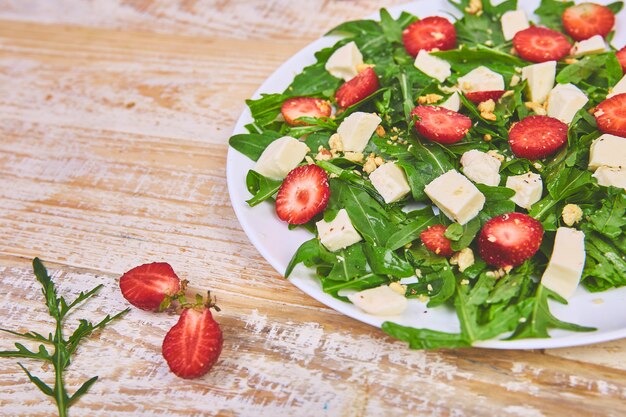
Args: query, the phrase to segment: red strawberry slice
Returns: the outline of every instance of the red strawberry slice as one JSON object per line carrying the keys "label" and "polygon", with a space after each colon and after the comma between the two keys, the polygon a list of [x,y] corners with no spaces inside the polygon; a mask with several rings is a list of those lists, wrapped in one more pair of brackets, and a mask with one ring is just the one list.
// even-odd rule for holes
{"label": "red strawberry slice", "polygon": [[556,31],[542,27],[531,26],[531,27],[516,33],[513,40],[513,44],[516,51],[523,59],[537,63],[555,60],[558,61],[568,55],[572,47],[566,36]]}
{"label": "red strawberry slice", "polygon": [[497,102],[504,94],[506,90],[494,90],[492,91],[486,91],[466,92],[465,95],[467,99],[476,104],[487,101],[491,99]]}
{"label": "red strawberry slice", "polygon": [[456,45],[456,30],[453,24],[445,18],[435,16],[431,16],[415,22],[410,25],[404,30],[402,35],[405,48],[408,53],[413,57],[417,56],[420,50],[430,51],[435,49],[442,50],[447,50],[454,49]]}
{"label": "red strawberry slice", "polygon": [[276,199],[276,211],[279,218],[291,224],[303,224],[308,222],[316,215],[324,210],[329,202],[330,191],[327,174],[323,169],[316,165],[306,165],[295,168],[287,175],[278,191]]}
{"label": "red strawberry slice", "polygon": [[181,291],[181,281],[168,263],[159,262],[141,265],[130,270],[121,277],[119,283],[122,294],[126,300],[140,309],[152,311],[157,310],[166,297],[173,297]]}
{"label": "red strawberry slice", "polygon": [[189,379],[199,377],[207,373],[216,362],[222,350],[223,338],[221,330],[218,324],[213,318],[208,306],[184,309],[176,325],[171,328],[166,335],[162,345],[162,353],[171,371],[179,377]]}
{"label": "red strawberry slice", "polygon": [[623,71],[626,75],[626,47],[624,47],[616,53],[616,55],[621,65]]}
{"label": "red strawberry slice", "polygon": [[619,94],[603,101],[596,108],[594,115],[595,116],[598,128],[602,132],[626,138],[626,93],[624,94]]}
{"label": "red strawberry slice", "polygon": [[286,122],[291,126],[300,125],[307,125],[307,123],[302,121],[296,120],[301,117],[312,117],[314,118],[327,117],[331,115],[331,104],[326,100],[310,97],[294,97],[286,100],[281,107],[281,112]]}
{"label": "red strawberry slice", "polygon": [[559,120],[551,117],[536,115],[527,117],[520,122],[514,125],[509,132],[509,144],[514,155],[521,158],[525,158],[533,160],[538,159],[542,159],[553,154],[557,151],[567,142],[568,126]]}
{"label": "red strawberry slice", "polygon": [[447,229],[447,226],[439,224],[429,227],[420,234],[420,238],[427,249],[438,255],[446,257],[452,256],[454,252],[451,247],[451,241],[443,235]]}
{"label": "red strawberry slice", "polygon": [[411,114],[414,119],[417,117],[415,124],[416,130],[423,136],[432,141],[444,144],[451,144],[462,140],[467,134],[472,125],[471,119],[466,116],[439,106],[418,106],[412,110]]}
{"label": "red strawberry slice", "polygon": [[342,85],[336,92],[335,97],[338,105],[342,110],[363,100],[375,92],[379,89],[379,83],[378,78],[373,68],[369,67],[361,71],[361,72],[356,76]]}
{"label": "red strawberry slice", "polygon": [[608,7],[594,3],[583,3],[566,8],[562,16],[562,20],[565,31],[576,41],[582,41],[596,35],[600,35],[606,37],[613,28],[615,23],[615,15]]}
{"label": "red strawberry slice", "polygon": [[510,213],[493,218],[484,224],[478,238],[479,254],[488,264],[503,268],[517,266],[533,256],[538,250],[541,244],[543,236],[543,228],[540,222],[526,214],[518,213]]}

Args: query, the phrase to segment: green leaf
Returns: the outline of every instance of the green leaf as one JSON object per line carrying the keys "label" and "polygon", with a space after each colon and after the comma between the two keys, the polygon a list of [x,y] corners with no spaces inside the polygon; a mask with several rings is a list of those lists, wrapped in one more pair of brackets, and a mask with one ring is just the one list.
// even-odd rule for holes
{"label": "green leaf", "polygon": [[335,297],[345,301],[347,298],[338,296],[338,292],[342,290],[351,290],[360,291],[380,286],[389,282],[389,279],[384,276],[371,273],[367,274],[349,281],[336,281],[325,278],[322,278],[322,287],[323,291]]}
{"label": "green leaf", "polygon": [[354,244],[335,253],[337,259],[327,277],[329,279],[336,281],[348,281],[360,276],[364,275],[368,272],[367,267],[367,260],[364,251],[363,244]]}
{"label": "green leaf", "polygon": [[96,376],[91,378],[81,385],[81,387],[70,397],[69,402],[69,406],[73,405],[77,400],[85,394],[86,394],[90,387],[98,380],[98,376]]}
{"label": "green leaf", "polygon": [[624,4],[622,1],[618,1],[607,5],[607,6],[613,13],[617,15],[623,8]]}
{"label": "green leaf", "polygon": [[394,234],[390,236],[386,244],[386,247],[391,250],[396,250],[417,239],[420,235],[422,231],[438,222],[438,217],[434,215],[431,210],[430,215],[419,216],[406,224],[398,228]]}
{"label": "green leaf", "polygon": [[[451,224],[443,235],[451,239],[451,247],[453,251],[459,251],[467,247],[471,244],[481,227],[481,222],[479,217],[477,217],[462,226],[457,223]],[[451,227],[452,231],[448,233]],[[453,236],[451,238],[447,235]]]}
{"label": "green leaf", "polygon": [[455,348],[470,347],[472,344],[465,340],[462,335],[453,333],[448,333],[427,329],[418,329],[404,326],[391,322],[384,322],[381,327],[384,332],[390,336],[403,341],[408,342],[411,349],[435,349],[446,348],[451,349]]}
{"label": "green leaf", "polygon": [[103,286],[103,284],[99,284],[88,292],[80,292],[76,299],[68,305],[66,305],[64,298],[63,301],[64,306],[61,309],[61,317],[65,317],[67,314],[69,312],[79,304],[96,294]]}
{"label": "green leaf", "polygon": [[542,25],[562,33],[565,32],[562,23],[561,17],[564,11],[575,4],[573,1],[549,0],[542,0],[540,7],[535,10],[535,14],[539,17],[539,21]]}
{"label": "green leaf", "polygon": [[38,387],[45,395],[49,396],[54,397],[54,390],[40,379],[37,377],[31,374],[22,364],[18,362],[18,364],[26,374],[30,381]]}
{"label": "green leaf", "polygon": [[371,245],[364,245],[363,249],[369,265],[375,274],[384,275],[389,275],[401,278],[411,276],[414,274],[414,270],[408,262],[393,251],[383,247]]}
{"label": "green leaf", "polygon": [[246,176],[246,183],[248,190],[253,196],[252,198],[246,201],[251,207],[253,207],[273,197],[278,191],[283,181],[273,180],[262,175],[251,169]]}
{"label": "green leaf", "polygon": [[245,134],[240,134],[232,136],[229,141],[229,145],[236,150],[248,157],[254,161],[257,161],[269,144],[282,136],[279,133],[268,130],[262,134],[251,133]]}
{"label": "green leaf", "polygon": [[383,33],[385,37],[388,42],[393,42],[402,43],[402,32],[403,28],[398,21],[394,20],[386,9],[382,8],[380,11],[381,23],[380,23]]}
{"label": "green leaf", "polygon": [[614,239],[621,235],[626,227],[626,194],[621,190],[612,190],[606,199],[602,203],[602,207],[598,210],[596,210],[588,217],[591,222],[590,227],[609,238]]}
{"label": "green leaf", "polygon": [[260,99],[252,100],[247,100],[246,102],[255,121],[260,127],[265,127],[275,122],[281,111],[281,107],[284,101],[290,97],[284,94],[262,94]]}

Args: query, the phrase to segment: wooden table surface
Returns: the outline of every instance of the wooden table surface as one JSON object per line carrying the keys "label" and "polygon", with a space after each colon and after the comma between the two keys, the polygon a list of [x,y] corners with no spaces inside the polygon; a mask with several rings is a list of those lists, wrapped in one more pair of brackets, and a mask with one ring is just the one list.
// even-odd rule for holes
{"label": "wooden table surface", "polygon": [[[51,326],[29,263],[34,256],[42,257],[65,293],[75,293],[104,283],[101,294],[72,318],[95,317],[127,307],[116,285],[121,273],[143,262],[167,261],[197,289],[212,288],[223,311],[217,315],[225,336],[224,350],[215,368],[205,377],[188,382],[170,374],[159,351],[163,336],[177,319],[171,314],[154,315],[135,310],[82,346],[66,377],[71,390],[93,374],[102,378],[73,409],[73,416],[466,416],[626,416],[626,340],[575,348],[540,351],[503,351],[480,349],[426,352],[410,351],[375,328],[340,315],[303,294],[269,266],[250,243],[230,207],[225,172],[228,137],[247,97],[287,58],[339,22],[367,15],[383,4],[375,1],[201,0],[0,0],[0,312],[2,327],[47,332]],[[14,360],[0,359],[0,416],[48,416],[56,414],[53,404],[30,384]],[[26,361],[31,370],[48,382],[53,377],[48,367]],[[0,349],[10,348],[13,337],[1,336]]]}

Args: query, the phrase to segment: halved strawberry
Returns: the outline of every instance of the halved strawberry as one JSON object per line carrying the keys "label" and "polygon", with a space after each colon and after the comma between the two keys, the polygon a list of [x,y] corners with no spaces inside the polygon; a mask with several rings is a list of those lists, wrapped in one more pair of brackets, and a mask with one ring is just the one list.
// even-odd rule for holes
{"label": "halved strawberry", "polygon": [[476,104],[487,101],[491,99],[497,102],[502,96],[505,92],[505,90],[495,90],[491,91],[484,91],[468,92],[464,93],[467,99]]}
{"label": "halved strawberry", "polygon": [[222,350],[223,338],[219,324],[214,320],[209,305],[184,309],[177,323],[167,332],[162,345],[162,353],[171,371],[179,377],[189,379],[199,377],[207,373],[216,362]]}
{"label": "halved strawberry", "polygon": [[626,138],[626,94],[618,94],[600,103],[596,108],[594,115],[595,116],[598,128],[602,132]]}
{"label": "halved strawberry", "polygon": [[316,215],[324,210],[328,203],[330,192],[327,174],[323,169],[316,165],[304,165],[294,169],[287,175],[278,191],[276,199],[276,211],[279,218],[291,224],[303,224],[308,222]]}
{"label": "halved strawberry", "polygon": [[420,238],[427,249],[438,255],[446,257],[452,256],[454,252],[451,247],[451,241],[444,236],[445,231],[447,230],[447,226],[439,224],[430,227],[422,232],[421,231]]}
{"label": "halved strawberry", "polygon": [[523,59],[537,63],[555,60],[556,61],[560,60],[569,54],[572,46],[565,35],[553,30],[542,27],[532,26],[524,30],[517,32],[513,40],[513,44],[516,51]]}
{"label": "halved strawberry", "polygon": [[291,126],[300,125],[307,125],[306,122],[295,120],[301,117],[312,117],[317,118],[330,116],[332,108],[330,102],[319,98],[307,97],[294,97],[286,100],[281,107],[281,112],[286,122]]}
{"label": "halved strawberry", "polygon": [[371,95],[379,89],[379,83],[378,78],[373,68],[369,67],[360,72],[357,76],[346,82],[337,90],[335,96],[338,106],[343,109],[357,103]]}
{"label": "halved strawberry", "polygon": [[533,160],[538,159],[542,159],[554,153],[558,150],[567,142],[568,126],[564,123],[557,119],[546,116],[535,115],[527,117],[513,126],[509,132],[509,144],[514,155],[521,158],[525,158]]}
{"label": "halved strawberry", "polygon": [[431,16],[415,22],[408,26],[402,33],[403,41],[405,48],[410,55],[414,57],[422,50],[430,51],[434,49],[443,50],[447,50],[454,49],[456,45],[456,30],[453,24],[445,18],[435,16]]}
{"label": "halved strawberry", "polygon": [[626,47],[621,48],[616,54],[617,57],[621,65],[623,73],[625,73],[626,75]]}
{"label": "halved strawberry", "polygon": [[163,301],[168,297],[173,297],[181,291],[181,281],[168,263],[158,262],[138,266],[123,274],[119,282],[120,289],[125,299],[138,308],[151,311],[157,310]]}
{"label": "halved strawberry", "polygon": [[613,29],[615,22],[615,15],[608,7],[594,3],[587,2],[568,7],[564,12],[562,16],[562,20],[565,31],[576,41],[582,41],[596,35],[600,35],[604,37]]}
{"label": "halved strawberry", "polygon": [[509,213],[490,219],[482,228],[478,238],[479,255],[489,264],[499,267],[517,266],[533,256],[538,250],[541,244],[544,232],[541,223],[528,215],[520,213]]}
{"label": "halved strawberry", "polygon": [[416,130],[423,136],[432,141],[444,144],[451,144],[462,140],[467,134],[473,123],[470,118],[457,112],[452,111],[440,106],[416,106],[411,113],[412,118],[418,117],[415,123]]}

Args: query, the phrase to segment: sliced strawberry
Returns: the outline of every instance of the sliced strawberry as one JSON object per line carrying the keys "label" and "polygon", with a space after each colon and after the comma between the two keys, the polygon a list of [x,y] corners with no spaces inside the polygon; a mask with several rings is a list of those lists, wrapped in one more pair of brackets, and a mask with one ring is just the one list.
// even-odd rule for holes
{"label": "sliced strawberry", "polygon": [[279,218],[291,224],[303,224],[308,222],[316,215],[324,210],[329,202],[330,191],[327,174],[323,169],[316,165],[306,165],[295,168],[287,175],[278,191],[276,199],[276,211]]}
{"label": "sliced strawberry", "polygon": [[467,134],[473,123],[470,118],[457,112],[452,111],[440,106],[417,106],[411,113],[412,117],[417,118],[415,125],[416,130],[423,136],[432,141],[444,144],[451,144],[462,140]]}
{"label": "sliced strawberry", "polygon": [[625,73],[626,75],[626,47],[621,48],[616,54],[617,57],[621,65],[623,73]]}
{"label": "sliced strawberry", "polygon": [[565,10],[562,16],[562,20],[565,31],[574,39],[578,41],[586,40],[596,35],[600,35],[606,37],[613,28],[615,24],[615,15],[608,7],[594,3],[588,3],[588,2],[569,7]]}
{"label": "sliced strawberry", "polygon": [[442,50],[447,50],[454,49],[456,45],[456,30],[453,24],[445,18],[435,16],[431,16],[415,22],[408,26],[402,33],[403,41],[406,51],[415,58],[420,50],[430,51],[435,49]]}
{"label": "sliced strawberry", "polygon": [[141,265],[130,270],[121,276],[119,283],[122,294],[125,299],[138,308],[151,311],[157,310],[166,297],[174,297],[181,289],[181,281],[168,263],[159,262]]}
{"label": "sliced strawberry", "polygon": [[189,379],[199,377],[207,373],[216,362],[222,350],[223,338],[221,330],[218,324],[213,318],[208,306],[184,309],[176,325],[171,328],[166,335],[162,345],[162,353],[171,371],[179,377]]}
{"label": "sliced strawberry", "polygon": [[516,33],[513,40],[513,44],[516,51],[523,59],[537,63],[555,60],[556,61],[560,60],[569,54],[572,46],[565,35],[553,30],[542,27],[531,26],[531,27]]}
{"label": "sliced strawberry", "polygon": [[420,238],[427,249],[438,255],[446,257],[452,256],[454,252],[451,247],[451,241],[444,236],[445,231],[447,230],[447,226],[439,224],[430,227],[421,233]]}
{"label": "sliced strawberry", "polygon": [[598,128],[602,132],[626,138],[626,94],[618,94],[600,103],[596,108],[594,115],[595,116]]}
{"label": "sliced strawberry", "polygon": [[540,222],[526,214],[518,213],[510,213],[493,218],[484,224],[478,238],[479,254],[488,264],[503,268],[517,266],[533,256],[538,250],[541,244],[543,236],[543,228]]}
{"label": "sliced strawberry", "polygon": [[301,117],[310,117],[317,118],[330,116],[332,108],[330,102],[322,99],[309,97],[294,97],[286,100],[281,107],[281,112],[286,122],[291,126],[300,125],[307,125],[306,122],[296,120]]}
{"label": "sliced strawberry", "polygon": [[568,126],[559,120],[551,117],[545,116],[536,115],[527,117],[513,126],[509,132],[509,144],[514,155],[521,158],[525,158],[533,160],[542,159],[553,154],[558,150],[567,142]]}
{"label": "sliced strawberry", "polygon": [[467,99],[476,104],[487,101],[491,99],[497,102],[502,96],[505,92],[505,90],[495,90],[491,91],[484,91],[468,92],[464,93]]}
{"label": "sliced strawberry", "polygon": [[344,109],[363,100],[375,92],[379,89],[379,83],[378,78],[373,68],[369,67],[360,72],[357,76],[346,82],[337,90],[335,96],[337,103],[340,108]]}

